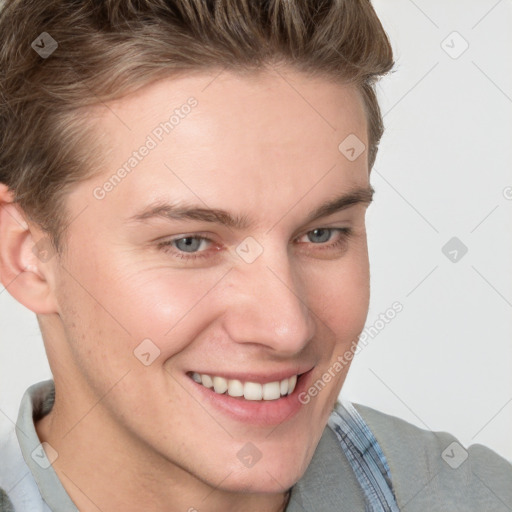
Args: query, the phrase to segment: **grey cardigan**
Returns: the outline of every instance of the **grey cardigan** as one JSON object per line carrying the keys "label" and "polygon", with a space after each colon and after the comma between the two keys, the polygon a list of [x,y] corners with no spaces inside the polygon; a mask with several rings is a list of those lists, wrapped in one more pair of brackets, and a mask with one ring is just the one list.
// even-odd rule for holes
{"label": "grey cardigan", "polygon": [[[373,433],[386,457],[390,469],[393,487],[399,509],[405,512],[512,512],[512,464],[488,448],[477,444],[465,450],[450,433],[434,432],[421,429],[403,420],[362,405],[353,404]],[[322,511],[365,511],[364,498],[346,458],[341,455],[338,441],[331,429],[326,428],[306,473],[293,489],[294,502],[290,503],[287,512]],[[466,452],[468,457],[457,467],[463,457]]]}

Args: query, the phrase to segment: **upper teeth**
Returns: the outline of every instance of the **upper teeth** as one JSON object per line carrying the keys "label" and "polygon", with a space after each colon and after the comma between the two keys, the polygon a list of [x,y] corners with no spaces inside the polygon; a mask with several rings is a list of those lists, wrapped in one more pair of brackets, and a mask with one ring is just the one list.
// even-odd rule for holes
{"label": "upper teeth", "polygon": [[247,400],[273,400],[278,399],[282,396],[290,394],[294,391],[297,379],[297,375],[278,381],[261,384],[253,382],[244,382],[234,379],[229,380],[219,376],[212,376],[205,374],[199,374],[193,371],[192,376],[194,381],[208,388],[212,388],[216,393],[221,394],[226,393],[233,397],[239,397],[243,396]]}

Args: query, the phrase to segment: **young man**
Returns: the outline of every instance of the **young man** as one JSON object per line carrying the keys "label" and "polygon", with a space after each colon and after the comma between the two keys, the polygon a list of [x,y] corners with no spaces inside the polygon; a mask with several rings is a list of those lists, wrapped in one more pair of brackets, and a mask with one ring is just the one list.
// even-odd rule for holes
{"label": "young man", "polygon": [[369,310],[369,273],[364,214],[373,197],[369,177],[383,128],[373,87],[377,77],[389,71],[394,63],[387,38],[368,0],[332,1],[157,0],[88,2],[9,1],[0,15],[1,52],[0,169],[0,279],[11,295],[37,315],[54,379],[29,387],[22,401],[16,426],[0,446],[0,510],[5,511],[163,511],[508,510],[512,507],[512,466],[482,445],[464,449],[450,434],[425,431],[367,407],[336,402]]}

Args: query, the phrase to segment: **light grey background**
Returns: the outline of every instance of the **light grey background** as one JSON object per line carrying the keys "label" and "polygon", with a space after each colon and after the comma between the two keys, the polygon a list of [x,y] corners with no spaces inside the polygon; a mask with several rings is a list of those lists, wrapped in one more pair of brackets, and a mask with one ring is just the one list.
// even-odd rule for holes
{"label": "light grey background", "polygon": [[[422,0],[380,0],[373,2],[393,43],[397,70],[379,86],[386,131],[371,179],[377,195],[368,213],[368,231],[371,268],[372,295],[368,326],[397,299],[405,308],[357,355],[341,394],[400,417],[423,428],[450,431],[464,444],[482,443],[512,460],[512,235],[512,203],[511,199],[512,173],[512,62],[509,56],[511,47],[512,2],[504,0]],[[470,44],[467,50],[454,60],[440,45],[455,30]],[[469,248],[467,254],[454,264],[440,250],[455,235]],[[443,46],[453,53],[465,47],[455,34]]]}
{"label": "light grey background", "polygon": [[[395,71],[378,86],[386,129],[371,181],[376,191],[375,202],[367,211],[372,293],[367,328],[373,328],[368,344],[358,352],[341,395],[400,417],[423,428],[452,432],[464,446],[481,442],[512,461],[512,276],[512,182],[512,62],[509,56],[512,45],[512,4],[510,0],[374,0],[374,5],[393,43],[396,61]],[[51,377],[34,313],[17,304],[0,284],[0,431],[9,427],[16,417],[20,398],[28,385]],[[441,250],[452,237],[457,237],[469,250],[454,263]],[[397,300],[403,305],[403,311],[383,327],[377,320]]]}

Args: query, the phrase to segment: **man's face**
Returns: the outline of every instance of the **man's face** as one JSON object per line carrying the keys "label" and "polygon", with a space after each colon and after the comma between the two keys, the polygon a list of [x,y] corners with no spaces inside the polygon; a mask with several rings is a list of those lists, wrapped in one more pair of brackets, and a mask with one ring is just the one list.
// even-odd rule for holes
{"label": "man's face", "polygon": [[[122,439],[127,450],[139,449],[141,467],[150,460],[154,467],[180,468],[212,486],[235,491],[280,492],[300,479],[310,461],[351,363],[342,356],[355,343],[366,319],[369,297],[369,271],[364,217],[367,205],[364,201],[313,220],[307,220],[324,202],[369,187],[366,151],[354,160],[354,151],[337,148],[351,133],[368,146],[363,102],[354,88],[284,70],[245,77],[223,71],[162,80],[90,113],[105,150],[101,174],[79,184],[67,198],[72,221],[66,232],[67,250],[63,259],[50,259],[58,315],[41,319],[57,389],[63,388],[62,411],[76,432],[93,422],[104,425],[107,433]],[[157,204],[224,210],[249,225],[232,227],[197,215],[186,218],[163,214],[134,219]],[[217,393],[198,382],[195,374],[212,376],[218,392],[228,384],[233,394],[245,393],[249,399]],[[285,379],[300,374],[294,392],[287,396]],[[255,400],[262,391],[270,400]]]}

